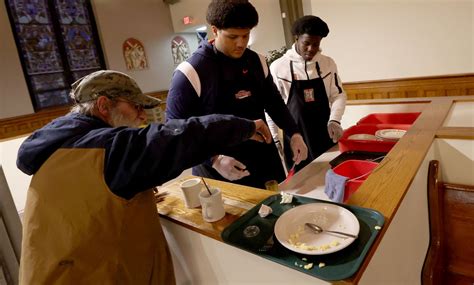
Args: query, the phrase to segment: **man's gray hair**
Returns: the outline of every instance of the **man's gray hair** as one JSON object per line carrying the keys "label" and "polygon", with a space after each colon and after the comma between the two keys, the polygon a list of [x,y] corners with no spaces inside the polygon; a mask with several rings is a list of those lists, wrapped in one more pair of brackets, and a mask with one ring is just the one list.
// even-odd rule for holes
{"label": "man's gray hair", "polygon": [[89,101],[81,103],[77,103],[71,108],[70,112],[73,113],[77,113],[89,116],[93,116],[94,112],[94,109],[96,105],[97,100],[93,100]]}

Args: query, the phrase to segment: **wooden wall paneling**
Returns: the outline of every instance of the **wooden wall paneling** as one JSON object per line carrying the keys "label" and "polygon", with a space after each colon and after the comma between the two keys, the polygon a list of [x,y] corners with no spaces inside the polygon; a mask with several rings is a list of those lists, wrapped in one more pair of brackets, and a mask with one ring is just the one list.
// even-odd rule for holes
{"label": "wooden wall paneling", "polygon": [[[36,113],[15,117],[4,119],[0,119],[0,141],[24,135],[31,133],[35,130],[40,128],[47,124],[56,118],[65,115],[69,110],[71,106],[67,106],[63,107],[59,107],[47,109],[42,110]],[[164,91],[159,91],[147,93],[147,95],[155,97],[161,99],[163,103],[160,106],[164,115],[166,98],[168,91],[166,90]]]}
{"label": "wooden wall paneling", "polygon": [[468,74],[424,77],[383,80],[360,82],[344,83],[344,88],[350,100],[379,99],[392,98],[434,97],[453,96],[474,95],[474,73]]}
{"label": "wooden wall paneling", "polygon": [[[380,99],[403,98],[432,97],[453,96],[474,95],[474,73],[469,74],[451,75],[383,80],[359,82],[345,83],[344,88],[347,94],[349,100],[363,100]],[[0,140],[30,133],[46,124],[55,118],[67,113],[69,107],[63,107],[49,110],[43,110],[34,114],[4,119],[0,119]],[[166,108],[166,99],[168,90],[146,93],[149,95],[161,99],[163,102],[160,106],[163,116]]]}

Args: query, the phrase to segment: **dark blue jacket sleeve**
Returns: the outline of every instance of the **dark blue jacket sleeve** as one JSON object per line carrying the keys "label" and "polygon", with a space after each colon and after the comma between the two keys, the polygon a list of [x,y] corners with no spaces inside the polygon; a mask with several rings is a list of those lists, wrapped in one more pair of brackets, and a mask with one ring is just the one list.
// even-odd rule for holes
{"label": "dark blue jacket sleeve", "polygon": [[169,92],[168,92],[165,115],[166,113],[166,122],[170,119],[186,119],[193,116],[198,116],[202,115],[199,109],[200,105],[199,98],[196,92],[191,84],[188,80],[186,76],[180,71],[176,70],[173,75],[173,76]]}
{"label": "dark blue jacket sleeve", "polygon": [[134,129],[128,128],[118,129],[116,134],[112,135],[109,143],[106,148],[105,180],[114,193],[127,199],[132,197],[139,192],[161,184],[177,176],[184,170],[200,163],[212,156],[218,154],[225,148],[242,142],[250,138],[255,133],[255,125],[253,121],[239,118],[229,115],[209,115],[201,117],[193,117],[187,120],[170,120],[165,124],[152,124],[143,129]]}

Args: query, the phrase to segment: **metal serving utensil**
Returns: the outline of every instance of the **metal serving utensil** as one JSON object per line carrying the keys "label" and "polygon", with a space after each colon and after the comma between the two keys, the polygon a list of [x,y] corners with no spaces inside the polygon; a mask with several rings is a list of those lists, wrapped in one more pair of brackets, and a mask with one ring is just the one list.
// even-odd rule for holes
{"label": "metal serving utensil", "polygon": [[325,230],[319,226],[313,223],[305,223],[305,226],[312,230],[313,232],[318,234],[324,232],[332,233],[347,236],[356,239],[358,236],[351,234],[343,232],[327,230]]}

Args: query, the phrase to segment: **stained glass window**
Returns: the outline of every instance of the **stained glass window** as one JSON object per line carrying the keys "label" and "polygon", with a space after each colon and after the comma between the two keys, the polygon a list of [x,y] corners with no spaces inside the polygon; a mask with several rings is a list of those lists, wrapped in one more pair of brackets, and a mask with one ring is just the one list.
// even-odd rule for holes
{"label": "stained glass window", "polygon": [[25,76],[35,110],[39,110],[49,107],[71,104],[71,100],[68,96],[71,84],[76,80],[96,70],[105,69],[105,64],[91,7],[89,0],[5,0]]}

